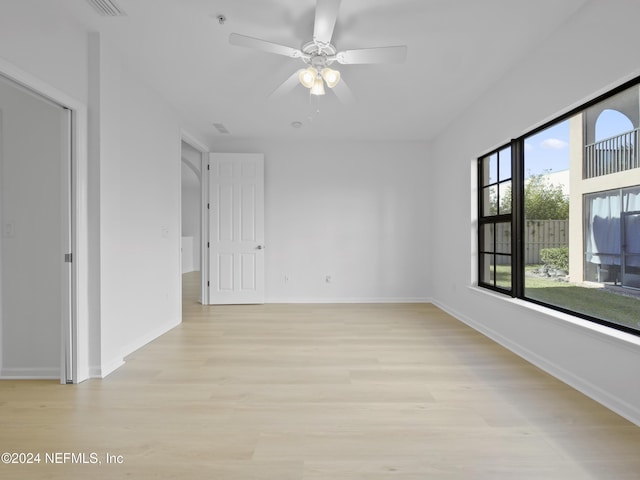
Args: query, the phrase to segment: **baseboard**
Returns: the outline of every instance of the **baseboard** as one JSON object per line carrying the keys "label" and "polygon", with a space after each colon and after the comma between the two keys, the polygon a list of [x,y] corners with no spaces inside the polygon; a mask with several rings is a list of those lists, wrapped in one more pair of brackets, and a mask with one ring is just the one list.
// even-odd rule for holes
{"label": "baseboard", "polygon": [[104,378],[125,364],[125,358],[140,348],[146,345],[177,326],[181,324],[181,318],[175,321],[160,327],[136,339],[120,349],[119,354],[115,356],[110,360],[99,366],[92,366],[90,369],[91,378]]}
{"label": "baseboard", "polygon": [[10,379],[19,380],[23,379],[34,380],[60,380],[61,376],[60,367],[41,367],[19,368],[10,368],[3,368],[0,371],[0,379]]}
{"label": "baseboard", "polygon": [[522,358],[589,397],[640,427],[640,408],[625,401],[585,379],[580,377],[519,344],[452,308],[435,300],[433,304],[450,315],[503,346]]}
{"label": "baseboard", "polygon": [[96,378],[100,379],[104,378],[125,364],[125,362],[122,357],[117,357],[107,362],[104,363],[100,366],[94,366],[90,367],[90,378]]}
{"label": "baseboard", "polygon": [[309,297],[305,298],[289,297],[272,297],[265,300],[266,304],[401,304],[424,303],[432,303],[431,299],[427,297],[388,297],[390,298],[356,297],[318,298]]}
{"label": "baseboard", "polygon": [[181,318],[178,319],[153,330],[129,343],[120,350],[120,355],[123,359],[140,348],[146,345],[181,324]]}

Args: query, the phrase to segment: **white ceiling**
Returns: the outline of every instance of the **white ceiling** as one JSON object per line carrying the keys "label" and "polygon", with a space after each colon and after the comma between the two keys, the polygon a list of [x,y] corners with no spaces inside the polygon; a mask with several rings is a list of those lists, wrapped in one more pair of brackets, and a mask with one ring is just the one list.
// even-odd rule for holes
{"label": "white ceiling", "polygon": [[[222,136],[211,124],[223,123],[234,137],[292,137],[403,140],[428,140],[439,132],[518,62],[526,61],[526,55],[589,0],[343,0],[332,41],[339,50],[394,45],[408,45],[407,62],[399,65],[340,65],[339,70],[358,101],[353,105],[341,104],[330,90],[313,105],[306,88],[299,86],[284,98],[270,99],[269,94],[303,64],[299,60],[230,45],[227,37],[234,32],[298,48],[312,37],[315,0],[115,0],[126,13],[125,17],[100,17],[85,0],[60,0],[67,11],[90,30],[97,31],[121,50],[125,62],[198,129],[196,133],[212,143]],[[228,18],[224,25],[218,24],[217,14],[223,14]],[[298,130],[291,127],[294,120],[304,123]]]}

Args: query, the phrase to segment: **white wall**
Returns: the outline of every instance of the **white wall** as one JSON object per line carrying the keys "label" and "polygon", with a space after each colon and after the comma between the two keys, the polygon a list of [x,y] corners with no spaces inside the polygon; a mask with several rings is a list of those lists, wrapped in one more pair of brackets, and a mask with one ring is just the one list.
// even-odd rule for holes
{"label": "white wall", "polygon": [[[3,70],[9,65],[9,72],[13,75],[17,73],[14,67],[20,70],[18,77],[24,79],[34,88],[42,87],[56,98],[65,98],[66,103],[82,109],[88,100],[88,46],[86,30],[69,18],[56,2],[42,2],[38,0],[27,0],[16,2],[2,2],[0,6],[0,58]],[[99,291],[99,283],[93,281],[89,299],[84,298],[78,299],[79,313],[83,322],[78,333],[81,344],[78,353],[78,357],[82,363],[78,370],[80,378],[85,378],[88,371],[87,353],[89,349],[86,339],[88,335],[93,335],[93,340],[99,337],[99,332],[92,328],[87,335],[85,323],[88,317],[91,322],[99,321],[99,303],[95,293]],[[77,272],[84,278],[88,275],[96,275],[95,265],[76,266]],[[90,244],[93,253],[87,251],[77,252],[79,257],[90,255],[97,258],[95,251],[96,243],[95,237]],[[92,221],[99,217],[94,203],[87,217]],[[95,198],[96,189],[89,189],[78,192],[81,199],[85,194]],[[82,149],[85,132],[75,137],[76,146]],[[81,231],[79,239],[82,247],[86,244],[86,231]],[[80,226],[84,225],[84,216],[78,220]],[[81,173],[84,168],[79,168],[76,172]],[[84,110],[76,113],[84,115]]]}
{"label": "white wall", "polygon": [[0,9],[0,57],[12,65],[75,100],[89,105],[88,221],[89,225],[88,265],[89,285],[89,360],[92,376],[105,375],[121,364],[124,356],[178,323],[181,317],[180,254],[180,152],[181,128],[191,127],[173,111],[162,98],[141,82],[130,66],[122,65],[118,51],[100,42],[96,33],[89,42],[89,33],[69,18],[56,2],[44,2],[40,0],[23,0],[14,2],[2,2]]}
{"label": "white wall", "polygon": [[63,276],[65,245],[63,241],[63,198],[61,194],[64,156],[63,150],[65,117],[63,109],[0,79],[0,173],[1,179],[0,222],[2,226],[1,259],[2,288],[0,292],[1,324],[0,375],[34,378],[60,378],[61,329],[63,310],[61,280]]}
{"label": "white wall", "polygon": [[87,190],[89,206],[89,266],[90,360],[92,375],[104,375],[120,365],[124,356],[168,329],[180,321],[179,221],[180,189],[180,127],[185,125],[166,102],[140,81],[130,68],[121,64],[118,52],[96,41],[90,42],[88,32],[73,21],[53,2],[22,0],[2,3],[0,18],[0,56],[22,70],[77,100],[89,104],[89,185]]}
{"label": "white wall", "polygon": [[[475,196],[472,162],[479,156],[571,106],[579,103],[617,82],[638,73],[638,64],[628,60],[637,57],[637,20],[640,16],[640,3],[628,0],[616,0],[609,2],[590,2],[556,33],[543,42],[503,79],[473,105],[436,140],[432,165],[437,179],[431,195],[435,231],[448,233],[434,236],[431,255],[433,296],[437,304],[567,382],[640,425],[640,350],[638,338],[597,327],[589,327],[587,322],[569,320],[548,311],[470,288],[475,276]],[[441,208],[443,198],[448,208]]]}
{"label": "white wall", "polygon": [[58,2],[44,2],[40,0],[21,0],[17,1],[3,1],[0,10],[0,56],[15,65],[81,102],[86,103],[88,96],[88,48],[86,31],[65,14]]}
{"label": "white wall", "polygon": [[[428,144],[339,141],[332,141],[313,148],[306,141],[220,141],[213,150],[220,152],[265,152],[265,236],[266,298],[268,302],[348,302],[421,301],[430,297],[427,255],[431,245],[430,214],[427,202],[431,178],[427,161],[429,154]],[[326,283],[326,276],[331,276],[331,283]]]}
{"label": "white wall", "polygon": [[99,182],[100,234],[100,356],[94,359],[93,375],[102,376],[121,365],[125,356],[179,323],[181,319],[180,252],[180,198],[181,138],[179,117],[154,91],[140,81],[120,59],[119,54],[94,34],[91,38],[92,59],[92,93],[90,105],[95,115],[93,124],[97,172],[95,181]]}

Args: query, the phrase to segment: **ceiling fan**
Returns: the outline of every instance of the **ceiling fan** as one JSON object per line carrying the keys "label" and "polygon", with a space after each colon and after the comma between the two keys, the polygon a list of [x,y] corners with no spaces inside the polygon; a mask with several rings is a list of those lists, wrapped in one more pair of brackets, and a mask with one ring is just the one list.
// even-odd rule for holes
{"label": "ceiling fan", "polygon": [[310,95],[325,95],[325,85],[331,89],[341,101],[348,103],[354,100],[350,90],[342,79],[340,71],[330,68],[335,62],[343,65],[364,64],[404,63],[407,52],[407,46],[392,46],[339,51],[332,43],[332,38],[341,0],[316,0],[314,28],[312,40],[305,43],[299,49],[232,32],[228,41],[233,45],[257,49],[270,53],[301,59],[307,66],[296,71],[275,90],[272,95],[279,96],[293,90],[299,82],[310,90]]}

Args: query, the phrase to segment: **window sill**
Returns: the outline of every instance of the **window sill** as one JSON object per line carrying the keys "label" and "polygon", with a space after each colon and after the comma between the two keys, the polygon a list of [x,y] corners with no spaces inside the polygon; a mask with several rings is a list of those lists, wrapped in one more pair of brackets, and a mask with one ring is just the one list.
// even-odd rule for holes
{"label": "window sill", "polygon": [[589,321],[581,318],[521,299],[515,298],[500,294],[484,288],[472,285],[467,288],[475,294],[493,298],[497,301],[513,305],[519,308],[540,314],[545,320],[566,328],[574,330],[578,330],[582,333],[596,337],[600,340],[606,340],[631,349],[636,353],[640,347],[640,336],[633,335],[610,327]]}

